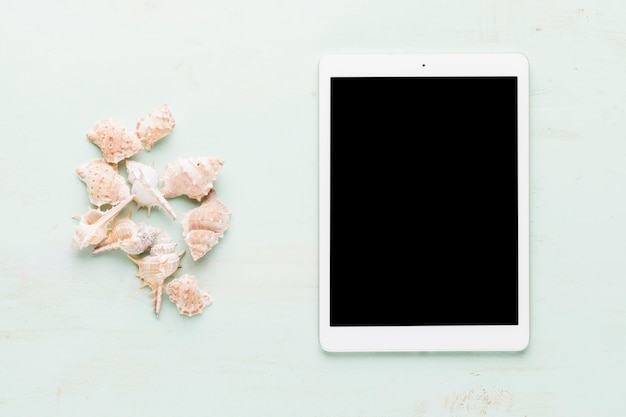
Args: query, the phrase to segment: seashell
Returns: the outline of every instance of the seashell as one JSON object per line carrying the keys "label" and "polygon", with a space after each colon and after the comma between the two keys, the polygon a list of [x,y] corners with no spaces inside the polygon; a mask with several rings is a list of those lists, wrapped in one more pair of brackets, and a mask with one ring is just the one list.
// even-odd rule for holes
{"label": "seashell", "polygon": [[197,314],[201,313],[204,308],[212,303],[211,295],[199,288],[195,276],[187,274],[185,274],[180,277],[174,279],[165,286],[165,291],[171,301],[176,304],[178,312],[190,317]]}
{"label": "seashell", "polygon": [[153,299],[153,309],[158,318],[160,312],[161,302],[166,279],[175,273],[177,269],[181,267],[180,260],[185,253],[185,249],[181,253],[176,253],[176,244],[173,240],[170,235],[165,232],[161,232],[155,243],[150,250],[150,254],[141,258],[136,258],[131,255],[126,255],[139,267],[136,276],[141,278],[143,282],[140,288],[148,286],[152,289]]}
{"label": "seashell", "polygon": [[199,201],[213,189],[213,184],[219,175],[224,162],[220,159],[216,158],[202,157],[189,157],[187,158],[179,158],[173,163],[168,164],[164,176],[161,191],[166,198],[171,198],[186,194],[189,198]]}
{"label": "seashell", "polygon": [[191,255],[194,261],[202,257],[216,245],[229,227],[231,213],[222,201],[218,198],[215,190],[213,188],[201,205],[185,213],[181,221],[181,225],[183,232],[183,237],[190,250]]}
{"label": "seashell", "polygon": [[112,163],[117,163],[122,160],[138,153],[143,150],[143,146],[135,132],[127,128],[121,120],[113,118],[108,118],[97,121],[91,131],[86,134],[89,140],[100,148],[106,161]]}
{"label": "seashell", "polygon": [[105,159],[99,158],[86,163],[78,167],[76,171],[80,180],[86,184],[90,202],[96,206],[100,207],[105,204],[116,205],[130,196],[130,189],[124,177],[118,174],[117,165],[108,163]]}
{"label": "seashell", "polygon": [[158,206],[165,210],[175,221],[177,219],[173,209],[162,194],[158,187],[158,175],[155,169],[151,166],[132,160],[127,160],[126,165],[129,181],[132,185],[131,191],[135,196],[138,208],[146,206],[149,216],[151,207]]}
{"label": "seashell", "polygon": [[130,217],[132,212],[129,211],[126,217],[116,219],[105,240],[95,246],[92,253],[96,254],[113,250],[120,249],[128,254],[137,255],[142,253],[149,249],[155,242],[161,232],[158,228],[141,223],[137,224]]}
{"label": "seashell", "polygon": [[107,225],[135,198],[132,195],[107,211],[102,211],[98,209],[89,209],[87,213],[81,216],[74,216],[80,218],[79,224],[75,227],[75,231],[72,244],[72,248],[82,249],[87,246],[98,244],[107,237]]}
{"label": "seashell", "polygon": [[148,115],[142,117],[137,121],[136,128],[136,134],[146,150],[151,150],[156,142],[169,134],[175,126],[176,122],[171,113],[167,105],[164,104],[151,111]]}

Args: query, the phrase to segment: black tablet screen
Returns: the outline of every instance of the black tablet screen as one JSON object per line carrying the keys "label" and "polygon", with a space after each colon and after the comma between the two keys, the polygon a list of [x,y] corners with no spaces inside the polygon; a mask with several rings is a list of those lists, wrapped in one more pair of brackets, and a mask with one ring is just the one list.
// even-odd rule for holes
{"label": "black tablet screen", "polygon": [[517,120],[517,77],[349,77],[331,79],[331,191],[330,318],[332,326],[460,325],[518,324],[518,267]]}

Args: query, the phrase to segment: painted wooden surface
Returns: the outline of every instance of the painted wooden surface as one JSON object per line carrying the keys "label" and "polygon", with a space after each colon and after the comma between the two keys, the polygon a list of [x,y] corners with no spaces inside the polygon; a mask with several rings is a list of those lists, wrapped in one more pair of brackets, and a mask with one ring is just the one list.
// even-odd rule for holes
{"label": "painted wooden surface", "polygon": [[[626,25],[626,6],[616,1],[402,1],[368,2],[348,0],[294,2],[134,0],[32,2],[4,1],[0,13],[0,102],[2,221],[0,276],[0,416],[103,416],[154,415],[347,417],[616,416],[625,414],[626,279]],[[317,332],[317,62],[329,52],[421,52],[425,51],[516,51],[528,55],[531,71],[531,342],[528,350],[518,354],[480,353],[327,354],[319,348]],[[231,228],[217,247],[201,263],[184,256],[182,271],[196,274],[215,300],[203,314],[189,319],[176,313],[173,304],[165,302],[159,319],[152,314],[148,289],[140,289],[135,266],[122,255],[96,256],[69,248],[76,219],[88,206],[85,189],[73,170],[99,153],[84,135],[100,117],[118,117],[130,123],[160,103],[168,103],[178,123],[173,134],[140,158],[161,170],[175,157],[205,154],[226,160],[216,188],[233,213]],[[140,209],[135,215],[178,234],[177,225],[156,208],[149,217]],[[173,207],[181,212],[191,206],[178,198]],[[468,140],[480,140],[480,132],[468,132]],[[489,263],[489,245],[483,261]]]}

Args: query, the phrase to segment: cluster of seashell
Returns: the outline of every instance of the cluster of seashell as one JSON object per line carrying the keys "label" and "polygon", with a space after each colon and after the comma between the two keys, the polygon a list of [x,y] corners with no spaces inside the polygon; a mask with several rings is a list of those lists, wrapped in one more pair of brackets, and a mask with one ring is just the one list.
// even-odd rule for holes
{"label": "cluster of seashell", "polygon": [[[144,164],[130,158],[145,149],[149,151],[161,139],[169,135],[176,123],[167,105],[161,105],[139,119],[134,130],[126,127],[123,121],[113,118],[98,120],[86,137],[102,151],[103,157],[92,160],[76,168],[77,175],[86,186],[91,206],[85,214],[75,216],[80,222],[75,226],[72,247],[81,250],[90,246],[93,254],[116,250],[122,250],[138,268],[136,276],[142,279],[142,287],[149,286],[153,296],[153,310],[158,318],[164,291],[180,313],[189,316],[201,313],[212,301],[211,296],[199,287],[195,276],[187,274],[174,278],[186,250],[177,251],[177,244],[167,232],[144,222],[138,223],[131,219],[132,209],[123,216],[119,215],[134,201],[138,210],[145,207],[149,216],[152,207],[162,208],[174,221],[178,217],[167,199],[184,196],[199,203],[196,207],[184,213],[180,222],[183,238],[194,261],[199,260],[217,244],[229,227],[231,213],[217,195],[214,185],[223,165],[223,159],[207,157],[181,157],[168,164],[162,179],[153,166]],[[118,163],[125,162],[127,178],[119,174]]]}

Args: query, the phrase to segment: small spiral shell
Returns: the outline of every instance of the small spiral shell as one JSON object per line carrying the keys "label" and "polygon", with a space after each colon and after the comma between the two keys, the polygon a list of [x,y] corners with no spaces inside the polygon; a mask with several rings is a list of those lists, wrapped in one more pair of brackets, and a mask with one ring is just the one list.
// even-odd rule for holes
{"label": "small spiral shell", "polygon": [[132,212],[130,210],[125,217],[116,219],[106,239],[97,245],[93,249],[92,253],[97,254],[114,250],[121,250],[132,255],[137,255],[145,252],[153,245],[162,231],[158,228],[142,223],[135,223],[130,217]]}
{"label": "small spiral shell", "polygon": [[218,198],[215,190],[213,188],[201,205],[185,213],[181,221],[184,241],[188,246],[194,262],[202,257],[214,247],[224,235],[225,231],[229,228],[231,213],[223,202]]}
{"label": "small spiral shell", "polygon": [[163,290],[165,285],[165,280],[176,272],[181,266],[181,258],[185,253],[184,249],[180,254],[176,252],[176,244],[168,233],[162,232],[157,239],[156,243],[152,247],[149,255],[139,258],[133,257],[130,253],[127,257],[138,266],[137,276],[143,280],[141,287],[149,286],[152,290],[153,298],[153,310],[159,317]]}

